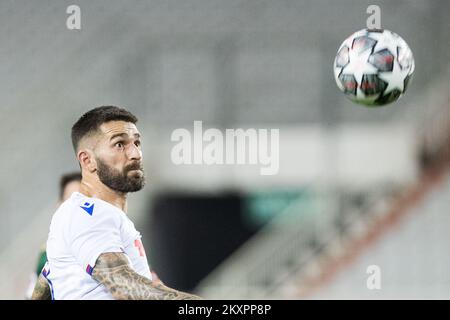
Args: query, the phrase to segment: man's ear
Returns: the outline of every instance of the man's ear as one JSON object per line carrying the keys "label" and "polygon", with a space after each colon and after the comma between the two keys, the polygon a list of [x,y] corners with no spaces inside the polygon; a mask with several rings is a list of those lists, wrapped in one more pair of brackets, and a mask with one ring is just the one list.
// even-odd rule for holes
{"label": "man's ear", "polygon": [[97,164],[96,163],[95,158],[90,150],[86,149],[83,149],[78,151],[77,157],[82,169],[86,170],[91,173],[95,172],[97,168]]}

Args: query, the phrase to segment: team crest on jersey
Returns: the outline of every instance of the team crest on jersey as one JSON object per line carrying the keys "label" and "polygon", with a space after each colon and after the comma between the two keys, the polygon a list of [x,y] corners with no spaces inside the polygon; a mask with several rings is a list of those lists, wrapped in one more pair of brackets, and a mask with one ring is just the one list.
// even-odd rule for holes
{"label": "team crest on jersey", "polygon": [[87,202],[84,203],[84,204],[79,207],[81,208],[87,212],[88,214],[92,216],[94,208],[94,203],[91,204]]}

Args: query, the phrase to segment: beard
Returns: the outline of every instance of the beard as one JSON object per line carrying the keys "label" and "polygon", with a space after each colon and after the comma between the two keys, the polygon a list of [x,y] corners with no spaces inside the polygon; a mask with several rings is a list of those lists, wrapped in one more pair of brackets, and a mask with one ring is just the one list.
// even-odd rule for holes
{"label": "beard", "polygon": [[[116,191],[124,193],[140,191],[144,187],[145,183],[145,177],[141,162],[137,162],[124,167],[122,171],[116,169],[109,166],[101,160],[97,158],[97,173],[99,178],[101,182],[110,188]],[[136,171],[129,175],[128,173],[133,170],[141,170],[141,172]]]}

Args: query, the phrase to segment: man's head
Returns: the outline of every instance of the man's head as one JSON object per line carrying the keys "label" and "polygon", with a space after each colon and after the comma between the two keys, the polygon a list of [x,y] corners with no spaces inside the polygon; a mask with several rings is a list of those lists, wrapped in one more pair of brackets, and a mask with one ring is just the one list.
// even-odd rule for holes
{"label": "man's head", "polygon": [[97,175],[100,181],[109,188],[122,193],[133,192],[142,189],[145,183],[144,173],[142,165],[142,154],[140,142],[140,134],[136,127],[137,118],[127,110],[113,106],[103,106],[91,110],[84,114],[72,127],[72,143],[84,177],[86,175]]}
{"label": "man's head", "polygon": [[63,202],[69,198],[72,193],[79,190],[80,183],[82,176],[81,178],[81,173],[77,172],[72,172],[74,173],[68,173],[61,176],[60,181],[60,189],[59,198],[60,202]]}

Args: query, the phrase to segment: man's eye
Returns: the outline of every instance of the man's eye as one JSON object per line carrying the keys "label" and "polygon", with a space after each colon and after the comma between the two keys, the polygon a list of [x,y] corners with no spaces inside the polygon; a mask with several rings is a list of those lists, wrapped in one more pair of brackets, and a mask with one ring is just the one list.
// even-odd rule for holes
{"label": "man's eye", "polygon": [[137,147],[141,146],[141,143],[138,139],[137,141],[136,139],[135,144]]}
{"label": "man's eye", "polygon": [[123,146],[123,142],[117,142],[116,141],[115,146],[119,148],[123,148],[124,144]]}

